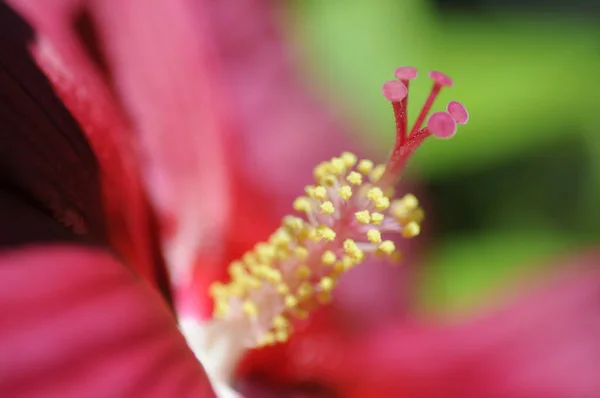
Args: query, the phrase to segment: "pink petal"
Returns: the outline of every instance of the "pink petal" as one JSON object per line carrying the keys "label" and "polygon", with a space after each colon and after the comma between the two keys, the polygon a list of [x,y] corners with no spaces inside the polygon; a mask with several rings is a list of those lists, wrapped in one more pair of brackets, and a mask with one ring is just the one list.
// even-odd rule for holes
{"label": "pink petal", "polygon": [[571,270],[560,273],[554,281],[542,289],[534,289],[513,304],[484,317],[452,325],[422,325],[407,321],[390,323],[386,326],[371,330],[369,334],[354,335],[324,327],[327,318],[335,317],[333,310],[314,324],[302,330],[287,345],[274,347],[256,354],[253,362],[245,362],[239,385],[256,387],[257,381],[265,391],[280,385],[300,385],[304,382],[317,380],[322,390],[332,390],[335,395],[350,398],[365,398],[375,396],[407,396],[419,398],[466,397],[564,398],[571,397],[592,398],[600,395],[600,339],[600,272],[596,269],[599,253],[571,261]]}
{"label": "pink petal", "polygon": [[[596,267],[599,257],[597,253],[574,261],[573,265],[588,265],[584,268],[561,273],[555,282],[508,307],[479,320],[453,326],[423,329],[417,332],[390,329],[373,336],[365,347],[364,367],[379,366],[379,375],[372,375],[385,386],[387,393],[401,391],[412,397],[484,397],[508,396],[517,398],[568,397],[594,397],[600,395],[600,339],[600,273]],[[356,393],[355,397],[366,396]]]}
{"label": "pink petal", "polygon": [[116,262],[113,257],[97,250],[69,247],[40,247],[3,253],[0,257],[0,366],[3,372],[0,381],[0,395],[8,397],[55,396],[74,396],[215,397],[206,376],[178,330],[174,318],[158,295],[124,266]]}
{"label": "pink petal", "polygon": [[252,185],[267,193],[272,193],[276,200],[273,204],[279,215],[289,211],[291,197],[302,193],[302,187],[312,181],[312,169],[316,164],[339,154],[345,150],[356,151],[356,145],[351,142],[347,134],[349,129],[333,116],[331,107],[309,94],[306,85],[302,83],[301,67],[296,59],[298,54],[284,40],[285,36],[277,24],[277,6],[268,1],[242,0],[212,0],[206,2],[205,10],[213,23],[211,39],[216,43],[215,49],[223,72],[220,76],[220,88],[227,97],[229,105],[229,116],[239,140],[237,156],[239,169]]}

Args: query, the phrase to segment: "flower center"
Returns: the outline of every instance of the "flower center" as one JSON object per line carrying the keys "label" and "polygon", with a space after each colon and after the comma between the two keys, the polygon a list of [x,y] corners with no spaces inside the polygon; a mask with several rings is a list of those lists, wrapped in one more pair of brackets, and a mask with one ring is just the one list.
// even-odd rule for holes
{"label": "flower center", "polygon": [[408,83],[418,75],[414,68],[403,67],[396,70],[396,80],[385,83],[382,90],[384,95],[392,104],[396,120],[396,142],[387,164],[377,165],[367,159],[358,160],[354,154],[346,153],[316,166],[314,170],[315,184],[305,187],[305,194],[294,201],[293,208],[300,214],[283,218],[281,227],[272,234],[267,242],[259,243],[239,260],[229,265],[230,283],[213,283],[210,291],[215,303],[214,318],[231,323],[236,329],[245,331],[243,344],[248,347],[268,345],[288,340],[293,318],[305,318],[316,305],[329,302],[332,290],[343,274],[370,256],[386,256],[397,262],[401,258],[391,238],[395,233],[409,239],[419,234],[424,213],[412,193],[393,201],[394,186],[408,159],[426,138],[432,135],[447,139],[456,133],[456,124],[465,124],[468,119],[467,111],[459,102],[450,102],[447,112],[437,112],[431,115],[425,128],[421,127],[441,89],[453,84],[449,78],[438,72],[431,72],[430,76],[434,81],[433,87],[410,133],[407,128]]}

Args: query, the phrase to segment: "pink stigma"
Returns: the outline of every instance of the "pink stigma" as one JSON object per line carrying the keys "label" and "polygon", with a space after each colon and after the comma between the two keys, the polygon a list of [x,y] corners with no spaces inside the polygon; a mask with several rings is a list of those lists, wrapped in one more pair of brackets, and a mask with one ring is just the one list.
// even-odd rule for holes
{"label": "pink stigma", "polygon": [[404,81],[405,80],[411,80],[416,78],[417,76],[417,69],[412,67],[406,66],[405,67],[401,67],[397,68],[394,74],[396,78]]}
{"label": "pink stigma", "polygon": [[452,101],[447,105],[447,110],[457,124],[461,124],[463,125],[467,123],[469,119],[469,115],[465,107],[460,103],[456,101]]}
{"label": "pink stigma", "polygon": [[456,123],[450,114],[445,112],[434,112],[430,117],[428,122],[427,129],[431,134],[439,138],[451,138],[456,132]]}
{"label": "pink stigma", "polygon": [[379,185],[393,185],[401,173],[408,159],[427,137],[433,135],[439,138],[451,138],[456,132],[458,124],[466,124],[469,118],[467,110],[461,103],[453,101],[447,105],[448,112],[437,112],[431,115],[427,126],[422,128],[423,123],[427,117],[435,100],[443,87],[452,86],[453,82],[449,77],[439,72],[434,71],[429,73],[429,77],[433,80],[433,87],[409,133],[407,125],[407,109],[409,82],[417,76],[417,69],[406,66],[395,69],[395,77],[399,80],[386,82],[382,88],[383,96],[392,103],[396,122],[396,141],[383,175],[379,181]]}
{"label": "pink stigma", "polygon": [[441,86],[446,86],[451,87],[453,86],[453,82],[451,78],[440,72],[434,71],[429,72],[429,77],[433,79],[435,83],[440,85]]}
{"label": "pink stigma", "polygon": [[402,83],[398,81],[389,81],[383,84],[382,90],[384,97],[391,102],[397,102],[401,101],[405,98],[407,94],[407,90],[406,86]]}

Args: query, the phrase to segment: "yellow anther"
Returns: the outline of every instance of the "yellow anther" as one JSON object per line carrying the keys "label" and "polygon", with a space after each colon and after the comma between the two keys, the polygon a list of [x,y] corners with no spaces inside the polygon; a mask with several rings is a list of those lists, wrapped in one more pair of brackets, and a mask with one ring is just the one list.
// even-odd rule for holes
{"label": "yellow anther", "polygon": [[298,303],[298,301],[295,296],[289,295],[285,297],[284,302],[286,307],[290,309],[296,307]]}
{"label": "yellow anther", "polygon": [[263,336],[261,342],[262,345],[273,345],[276,341],[275,335],[271,332],[266,332]]}
{"label": "yellow anther", "polygon": [[316,180],[318,181],[320,180],[328,174],[330,173],[330,164],[327,162],[323,162],[321,163],[315,167],[313,173]]}
{"label": "yellow anther", "polygon": [[209,293],[213,296],[219,296],[225,294],[227,290],[227,288],[223,283],[219,282],[213,282],[209,287]]}
{"label": "yellow anther", "polygon": [[285,216],[283,222],[284,226],[296,232],[297,232],[301,231],[304,226],[304,222],[301,218],[292,216]]}
{"label": "yellow anther", "polygon": [[345,200],[349,200],[351,198],[352,194],[352,188],[346,184],[338,189],[338,195],[341,199]]}
{"label": "yellow anther", "polygon": [[280,228],[274,234],[273,233],[269,239],[269,243],[276,246],[287,246],[292,241],[291,237],[288,233],[288,232],[281,228]]}
{"label": "yellow anther", "polygon": [[390,205],[390,201],[388,197],[384,196],[376,200],[375,201],[375,206],[377,210],[386,210]]}
{"label": "yellow anther", "polygon": [[332,290],[334,286],[334,280],[330,277],[324,277],[320,280],[319,285],[323,291],[327,291],[328,292]]}
{"label": "yellow anther", "polygon": [[368,175],[372,170],[374,165],[373,162],[367,159],[363,159],[358,163],[357,170],[364,175]]}
{"label": "yellow anther", "polygon": [[336,176],[330,174],[325,176],[319,180],[322,185],[328,187],[333,187],[336,183],[338,180]]}
{"label": "yellow anther", "polygon": [[307,187],[306,185],[304,189],[306,194],[310,197],[314,197],[314,192],[316,187],[313,185],[308,185]]}
{"label": "yellow anther", "polygon": [[357,264],[356,260],[355,260],[351,257],[347,256],[343,256],[345,257],[342,257],[342,262],[341,262],[343,270],[344,271],[346,271],[350,269],[355,265]]}
{"label": "yellow anther", "polygon": [[395,245],[392,241],[388,240],[386,240],[379,244],[378,249],[384,253],[388,255],[391,255],[395,250]]}
{"label": "yellow anther", "polygon": [[275,269],[267,269],[265,272],[264,279],[273,284],[276,284],[282,281],[282,275],[280,271]]}
{"label": "yellow anther", "polygon": [[289,288],[286,284],[282,283],[281,283],[277,285],[276,288],[277,293],[283,295],[287,295],[289,292]]}
{"label": "yellow anther", "polygon": [[321,186],[317,186],[314,191],[314,197],[321,200],[325,198],[327,195],[327,190],[325,187]]}
{"label": "yellow anther", "polygon": [[309,278],[311,274],[311,269],[306,265],[301,265],[296,271],[296,275],[300,278],[305,279]]}
{"label": "yellow anther", "polygon": [[230,311],[230,307],[227,303],[220,300],[215,302],[214,315],[214,316],[219,318],[222,317],[226,316],[229,312]]}
{"label": "yellow anther", "polygon": [[285,330],[277,330],[275,333],[275,340],[280,343],[283,342],[287,341],[289,337],[289,333]]}
{"label": "yellow anther", "polygon": [[287,260],[291,256],[291,252],[289,249],[289,244],[285,246],[279,247],[276,253],[276,257],[275,257],[274,261],[283,261]]}
{"label": "yellow anther", "polygon": [[335,208],[332,202],[330,201],[324,201],[320,206],[321,213],[326,215],[330,215],[334,213],[335,212]]}
{"label": "yellow anther", "polygon": [[265,273],[269,271],[269,267],[267,267],[263,265],[254,265],[250,270],[254,276],[261,278],[265,276]]}
{"label": "yellow anther", "polygon": [[334,264],[337,258],[333,251],[329,250],[327,250],[322,254],[321,259],[322,263],[326,265],[330,265]]}
{"label": "yellow anther", "polygon": [[307,248],[303,246],[296,246],[293,250],[293,252],[294,256],[300,260],[303,260],[307,258],[309,253],[308,252]]}
{"label": "yellow anther", "polygon": [[297,296],[299,300],[304,300],[308,298],[312,295],[313,291],[313,286],[308,282],[303,282],[298,288],[297,292]]}
{"label": "yellow anther", "polygon": [[333,241],[335,239],[336,235],[336,234],[331,228],[322,226],[323,227],[318,228],[317,232],[318,236],[319,236],[329,241]]}
{"label": "yellow anther", "polygon": [[[276,251],[275,247],[269,244],[265,243],[260,243],[255,246],[255,251],[259,259],[259,260],[267,262],[271,260],[274,256],[275,258]],[[303,220],[298,219],[301,221]]]}
{"label": "yellow anther", "polygon": [[256,304],[251,301],[247,300],[243,302],[242,307],[243,310],[245,314],[252,318],[254,318],[258,316],[258,308]]}
{"label": "yellow anther", "polygon": [[299,197],[294,200],[293,205],[294,210],[301,212],[306,213],[310,212],[311,208],[311,204],[308,198],[304,197]]}
{"label": "yellow anther", "polygon": [[371,171],[370,176],[370,180],[373,182],[378,182],[380,178],[381,178],[385,171],[385,165],[378,165]]}
{"label": "yellow anther", "polygon": [[273,318],[273,327],[276,329],[286,329],[289,325],[289,321],[282,315],[278,315]]}
{"label": "yellow anther", "polygon": [[350,183],[354,185],[358,185],[362,184],[362,176],[360,173],[353,171],[351,172],[350,172],[346,178]]}
{"label": "yellow anther", "polygon": [[321,240],[320,229],[314,228],[308,230],[308,234],[307,235],[309,240],[317,242],[317,241]]}
{"label": "yellow anther", "polygon": [[244,279],[245,284],[251,289],[257,289],[261,287],[262,285],[261,281],[258,279],[253,277],[249,277]]}
{"label": "yellow anther", "polygon": [[407,238],[411,238],[418,235],[420,232],[420,227],[418,223],[414,222],[410,222],[403,228],[402,233],[403,237]]}
{"label": "yellow anther", "polygon": [[343,174],[346,170],[346,165],[343,159],[339,158],[332,158],[330,162],[332,171],[334,174],[339,175]]}
{"label": "yellow anther", "polygon": [[376,229],[371,229],[366,233],[368,240],[372,243],[380,243],[382,240],[380,231]]}
{"label": "yellow anther", "polygon": [[327,291],[322,291],[317,294],[317,299],[320,303],[325,304],[330,302],[332,298],[331,292]]}
{"label": "yellow anther", "polygon": [[238,283],[233,283],[229,285],[229,286],[227,294],[230,296],[235,297],[241,298],[246,292],[246,290]]}
{"label": "yellow anther", "polygon": [[348,152],[344,152],[343,154],[342,152],[341,158],[344,162],[346,166],[346,168],[350,168],[354,166],[355,165],[357,161],[357,157],[352,153]]}
{"label": "yellow anther", "polygon": [[232,278],[239,278],[244,276],[248,273],[247,272],[242,262],[238,261],[234,261],[229,265],[228,269],[228,273],[231,277]]}
{"label": "yellow anther", "polygon": [[253,252],[245,252],[242,258],[243,262],[249,265],[253,265],[257,264],[257,260]]}
{"label": "yellow anther", "polygon": [[364,210],[355,213],[355,217],[359,223],[367,224],[370,223],[371,219],[371,216],[368,210]]}
{"label": "yellow anther", "polygon": [[369,189],[367,193],[367,197],[372,201],[376,201],[384,197],[384,195],[382,191],[379,187],[374,187],[370,189]]}
{"label": "yellow anther", "polygon": [[333,264],[332,268],[336,274],[340,274],[344,272],[345,270],[342,260],[338,260]]}
{"label": "yellow anther", "polygon": [[346,239],[343,244],[343,246],[345,251],[352,259],[356,261],[360,261],[364,258],[364,254],[362,250],[359,249],[355,241],[351,239]]}
{"label": "yellow anther", "polygon": [[393,217],[398,218],[403,217],[407,214],[407,209],[404,204],[402,200],[394,200],[391,204],[390,213]]}
{"label": "yellow anther", "polygon": [[371,214],[371,222],[376,225],[377,225],[381,224],[384,219],[384,215],[382,213],[374,212],[372,213]]}
{"label": "yellow anther", "polygon": [[412,194],[406,194],[401,200],[405,207],[409,210],[414,210],[419,204],[418,199]]}

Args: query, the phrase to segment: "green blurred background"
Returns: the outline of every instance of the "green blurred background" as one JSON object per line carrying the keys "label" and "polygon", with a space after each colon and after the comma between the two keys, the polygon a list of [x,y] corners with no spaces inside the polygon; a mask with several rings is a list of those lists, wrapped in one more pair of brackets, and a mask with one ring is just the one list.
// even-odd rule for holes
{"label": "green blurred background", "polygon": [[597,93],[600,80],[600,2],[593,0],[570,1],[516,0],[298,0],[285,2],[283,25],[293,45],[300,51],[298,70],[310,88],[339,112],[364,145],[387,153],[393,141],[393,116],[389,105],[380,94],[381,83],[392,78],[395,66],[415,65],[422,74],[411,86],[410,114],[414,117],[432,84],[424,73],[435,68],[454,78],[455,87],[444,91],[436,105],[440,109],[453,98],[466,104],[472,118],[451,141],[430,140],[410,165],[410,174],[424,186],[432,234],[425,260],[419,267],[419,283],[415,293],[417,307],[424,314],[437,316],[460,313],[485,305],[501,291],[532,272],[547,272],[548,263],[562,255],[593,247],[600,242],[600,98]]}

